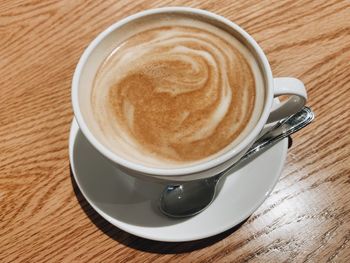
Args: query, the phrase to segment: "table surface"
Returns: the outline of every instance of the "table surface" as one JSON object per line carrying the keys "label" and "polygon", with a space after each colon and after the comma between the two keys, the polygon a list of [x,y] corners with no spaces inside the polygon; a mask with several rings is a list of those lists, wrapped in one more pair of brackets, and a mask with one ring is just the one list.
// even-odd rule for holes
{"label": "table surface", "polygon": [[[185,262],[266,262],[350,262],[350,157],[349,115],[350,109],[350,1],[293,1],[259,1],[255,0],[223,1],[181,1],[175,0],[133,1],[5,0],[0,2],[0,229],[0,262],[74,262],[144,261],[161,262],[171,260]],[[84,49],[97,34],[115,21],[139,11],[150,8],[174,5],[201,8],[220,14],[236,22],[254,37],[266,53],[275,76],[293,76],[301,79],[306,85],[309,97],[308,105],[316,112],[316,121],[294,137],[282,175],[272,194],[256,212],[242,225],[212,238],[186,243],[168,243],[151,241],[133,236],[116,228],[103,219],[92,209],[72,182],[68,153],[68,135],[73,116],[70,97],[70,86],[73,72],[78,60]]]}

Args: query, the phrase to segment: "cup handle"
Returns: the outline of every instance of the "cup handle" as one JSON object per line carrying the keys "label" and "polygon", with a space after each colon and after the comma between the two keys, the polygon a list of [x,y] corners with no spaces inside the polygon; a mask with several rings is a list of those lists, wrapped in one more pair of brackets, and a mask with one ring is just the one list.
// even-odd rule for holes
{"label": "cup handle", "polygon": [[291,95],[288,100],[274,107],[271,112],[268,119],[268,123],[274,122],[285,118],[301,110],[305,105],[307,98],[307,93],[304,84],[298,79],[290,77],[282,77],[278,78],[274,78],[274,98],[283,95]]}

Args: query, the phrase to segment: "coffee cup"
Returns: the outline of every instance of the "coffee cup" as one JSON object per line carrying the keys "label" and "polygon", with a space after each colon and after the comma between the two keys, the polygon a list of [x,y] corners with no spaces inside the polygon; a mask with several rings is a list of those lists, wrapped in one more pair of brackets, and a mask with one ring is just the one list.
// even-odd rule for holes
{"label": "coffee cup", "polygon": [[[96,37],[85,50],[80,59],[74,73],[72,84],[72,101],[75,118],[83,134],[92,145],[115,166],[133,176],[149,179],[158,179],[170,181],[186,181],[210,177],[226,169],[239,160],[254,142],[267,124],[284,118],[299,111],[306,103],[307,96],[305,87],[299,79],[288,77],[274,78],[268,61],[263,51],[252,37],[240,27],[226,18],[207,11],[185,7],[167,7],[144,11],[130,16],[119,21],[112,25]],[[143,28],[147,24],[154,26],[163,22],[162,30],[169,30],[167,23],[172,25],[178,21],[181,16],[181,23],[188,23],[186,19],[191,19],[198,27],[194,32],[205,26],[225,32],[223,36],[217,39],[223,39],[223,43],[213,49],[223,52],[222,48],[231,40],[224,38],[229,35],[238,43],[237,48],[243,45],[245,51],[251,58],[252,72],[243,74],[254,77],[254,106],[251,114],[255,119],[249,122],[251,127],[242,129],[241,136],[234,142],[230,143],[214,154],[193,161],[190,155],[179,156],[186,161],[165,162],[161,159],[158,166],[156,161],[148,165],[148,160],[157,159],[150,150],[150,157],[137,149],[130,143],[123,143],[120,139],[114,146],[101,136],[94,111],[94,93],[100,93],[93,88],[98,75],[106,61],[116,49],[116,43],[120,43],[122,38],[132,37],[138,29],[138,34],[148,31]],[[286,101],[276,106],[273,102],[274,98],[282,95],[290,96]],[[142,55],[134,59],[135,67],[146,67],[140,62],[146,55],[140,51]],[[107,128],[111,121],[102,118]],[[172,89],[160,91],[173,95]],[[185,48],[177,49],[175,54],[183,52]],[[221,72],[227,73],[229,69],[221,67]],[[119,75],[123,76],[127,73],[123,72],[119,71]],[[133,63],[128,64],[124,68],[132,67]],[[187,31],[187,35],[196,34]],[[136,48],[132,53],[138,54]],[[144,35],[141,39],[150,37]],[[241,56],[239,51],[236,58]],[[118,62],[123,63],[120,57]],[[172,42],[175,36],[171,36]],[[102,111],[98,107],[98,112]],[[185,160],[189,156],[189,161]],[[164,35],[164,31],[160,35]]]}

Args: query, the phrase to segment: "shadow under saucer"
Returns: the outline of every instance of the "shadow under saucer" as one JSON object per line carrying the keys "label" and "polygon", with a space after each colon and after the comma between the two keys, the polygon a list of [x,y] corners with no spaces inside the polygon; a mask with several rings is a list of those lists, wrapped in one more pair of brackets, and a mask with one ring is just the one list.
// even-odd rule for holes
{"label": "shadow under saucer", "polygon": [[212,245],[229,236],[240,228],[248,219],[245,220],[234,227],[222,233],[213,236],[198,240],[183,242],[167,242],[150,240],[130,234],[114,226],[97,213],[83,196],[73,177],[73,173],[71,171],[71,181],[75,194],[80,206],[84,212],[95,225],[97,227],[105,234],[117,242],[134,249],[151,253],[164,254],[173,254],[186,253],[207,247]]}

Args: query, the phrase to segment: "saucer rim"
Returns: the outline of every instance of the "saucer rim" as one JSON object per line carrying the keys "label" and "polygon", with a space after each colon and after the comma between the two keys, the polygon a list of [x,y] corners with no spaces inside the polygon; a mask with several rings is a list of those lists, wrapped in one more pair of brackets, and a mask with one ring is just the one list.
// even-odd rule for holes
{"label": "saucer rim", "polygon": [[114,226],[126,232],[139,237],[151,240],[165,242],[185,242],[198,240],[214,236],[230,229],[241,223],[257,210],[269,196],[275,187],[279,179],[286,160],[288,149],[288,138],[286,138],[277,144],[281,144],[283,148],[282,151],[281,162],[278,163],[278,171],[275,176],[275,178],[265,195],[263,195],[261,199],[245,213],[237,219],[233,221],[228,221],[227,224],[222,225],[220,228],[216,228],[211,231],[207,231],[203,234],[199,233],[190,237],[185,238],[157,237],[156,233],[155,235],[146,234],[139,230],[143,228],[151,228],[155,230],[163,227],[144,227],[132,225],[114,218],[103,211],[91,200],[89,198],[84,189],[81,185],[77,176],[73,159],[75,140],[80,129],[74,116],[70,127],[69,142],[69,159],[72,172],[75,181],[78,187],[85,199],[97,213]]}

